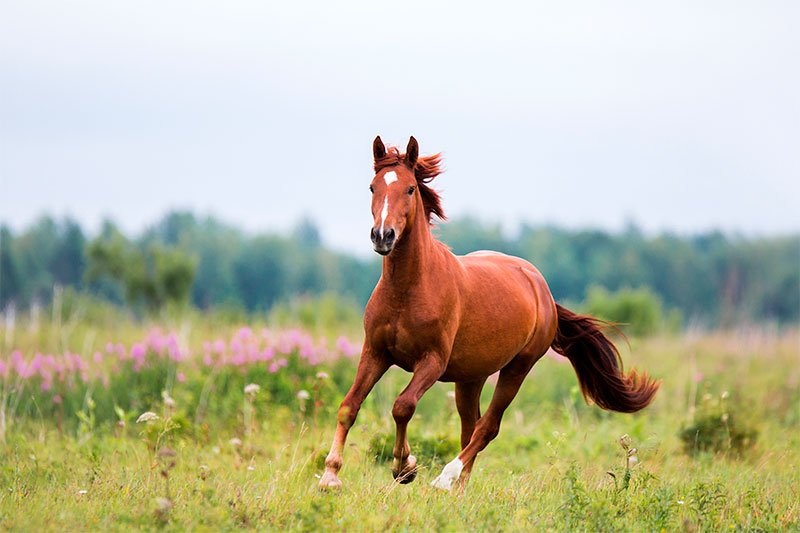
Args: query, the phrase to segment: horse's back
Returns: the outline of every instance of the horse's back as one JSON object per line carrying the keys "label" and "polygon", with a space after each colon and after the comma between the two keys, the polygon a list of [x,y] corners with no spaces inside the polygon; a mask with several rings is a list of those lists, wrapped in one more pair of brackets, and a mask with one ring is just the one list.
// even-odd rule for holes
{"label": "horse's back", "polygon": [[471,291],[486,297],[486,293],[493,293],[499,296],[508,297],[510,293],[518,293],[530,297],[535,307],[554,307],[554,302],[548,286],[541,272],[527,260],[499,252],[480,250],[458,258],[466,273],[466,283]]}

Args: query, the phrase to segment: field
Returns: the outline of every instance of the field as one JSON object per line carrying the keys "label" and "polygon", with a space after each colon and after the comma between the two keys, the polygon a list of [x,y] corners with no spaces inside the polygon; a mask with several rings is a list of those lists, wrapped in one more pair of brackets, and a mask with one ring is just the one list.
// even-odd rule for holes
{"label": "field", "polygon": [[[129,529],[406,530],[799,530],[800,524],[800,338],[797,330],[754,329],[714,333],[688,331],[680,335],[620,341],[626,365],[644,368],[664,382],[654,404],[636,416],[608,413],[583,403],[571,365],[556,355],[540,360],[506,415],[499,437],[480,455],[465,494],[449,494],[429,487],[430,481],[458,451],[458,420],[449,384],[439,384],[424,397],[410,426],[412,451],[420,460],[420,475],[412,485],[393,484],[388,459],[393,429],[390,406],[409,376],[392,369],[367,400],[347,443],[340,493],[320,493],[315,486],[334,430],[336,409],[354,374],[359,342],[358,326],[308,332],[272,324],[222,325],[200,314],[145,323],[104,317],[5,322],[0,372],[2,379],[0,528],[8,530],[125,530]],[[493,390],[490,382],[484,392],[484,407]]]}

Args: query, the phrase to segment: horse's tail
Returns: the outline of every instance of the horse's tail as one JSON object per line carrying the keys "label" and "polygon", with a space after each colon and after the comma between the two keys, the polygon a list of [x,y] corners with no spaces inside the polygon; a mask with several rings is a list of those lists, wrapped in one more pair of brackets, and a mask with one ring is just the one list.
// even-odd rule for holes
{"label": "horse's tail", "polygon": [[578,315],[557,304],[558,325],[552,348],[558,353],[568,358],[575,370],[584,396],[590,398],[599,406],[604,409],[627,413],[639,411],[650,404],[661,383],[648,377],[645,372],[638,374],[635,369],[626,375],[623,371],[621,358],[616,347],[601,331],[602,326],[607,325],[604,321],[588,316]]}

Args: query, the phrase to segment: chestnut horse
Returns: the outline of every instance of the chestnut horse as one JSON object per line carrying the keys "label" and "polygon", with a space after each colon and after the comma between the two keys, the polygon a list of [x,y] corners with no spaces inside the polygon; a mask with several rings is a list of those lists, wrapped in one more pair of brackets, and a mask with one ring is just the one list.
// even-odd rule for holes
{"label": "chestnut horse", "polygon": [[[486,250],[457,257],[431,234],[431,217],[444,218],[439,195],[427,184],[440,173],[441,154],[420,157],[417,141],[411,136],[405,155],[392,146],[388,151],[378,136],[373,143],[375,177],[371,181],[373,224],[371,238],[375,251],[383,256],[382,275],[367,305],[364,318],[365,339],[354,382],[340,406],[336,431],[319,486],[323,488],[341,488],[339,476],[346,437],[366,396],[392,364],[412,373],[411,380],[395,401],[392,412],[397,427],[392,472],[397,482],[410,483],[418,470],[407,439],[407,426],[420,399],[437,381],[455,382],[456,405],[461,421],[461,452],[431,484],[447,491],[457,482],[463,489],[478,454],[498,435],[501,419],[534,364],[551,348],[571,361],[584,395],[602,408],[622,412],[635,412],[650,404],[660,384],[635,370],[625,375],[616,347],[601,331],[602,322],[592,317],[578,315],[556,304],[541,273],[526,260]],[[492,399],[483,417],[480,412],[480,394],[488,376],[500,371]]]}

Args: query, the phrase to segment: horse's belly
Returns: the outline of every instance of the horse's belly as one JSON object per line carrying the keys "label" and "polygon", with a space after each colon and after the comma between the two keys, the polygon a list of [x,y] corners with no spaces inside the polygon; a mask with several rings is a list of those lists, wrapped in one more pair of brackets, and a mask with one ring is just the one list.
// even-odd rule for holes
{"label": "horse's belly", "polygon": [[469,381],[486,377],[498,371],[508,364],[526,345],[527,336],[512,333],[507,335],[502,331],[498,331],[493,335],[483,335],[480,343],[464,342],[459,342],[454,346],[448,366],[441,380],[446,381]]}

